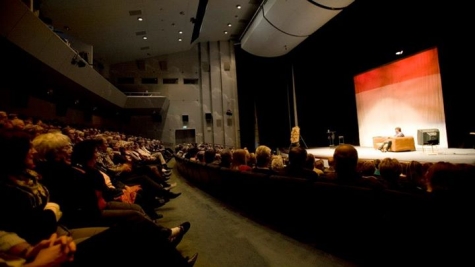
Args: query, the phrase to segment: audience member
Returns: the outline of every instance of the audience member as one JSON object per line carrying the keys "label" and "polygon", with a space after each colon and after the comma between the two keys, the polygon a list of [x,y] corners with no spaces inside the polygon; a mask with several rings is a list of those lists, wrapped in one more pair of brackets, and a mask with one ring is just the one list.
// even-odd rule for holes
{"label": "audience member", "polygon": [[307,152],[305,148],[299,146],[295,146],[290,149],[289,154],[289,163],[283,170],[283,174],[287,176],[294,177],[304,178],[309,180],[314,181],[318,180],[318,174],[311,170],[306,168]]}
{"label": "audience member", "polygon": [[366,186],[376,188],[383,188],[384,186],[381,182],[377,180],[372,178],[364,179],[357,169],[358,157],[358,153],[354,146],[347,144],[340,144],[335,148],[333,156],[335,173],[335,182],[342,184],[351,185]]}
{"label": "audience member", "polygon": [[261,145],[256,148],[255,153],[255,157],[256,161],[255,166],[252,170],[252,172],[262,173],[267,174],[276,174],[277,172],[271,169],[272,153],[271,149],[267,146],[263,145]]}
{"label": "audience member", "polygon": [[[2,211],[2,220],[0,220],[0,230],[18,235],[26,241],[25,247],[49,240],[54,243],[62,215],[61,207],[56,203],[50,201],[50,195],[48,189],[40,183],[40,175],[34,171],[36,151],[32,145],[28,134],[23,131],[14,129],[0,131],[0,146],[10,152],[7,157],[4,152],[0,157],[0,167],[3,171],[0,175],[0,204]],[[162,227],[148,220],[136,213],[135,217],[131,217],[89,237],[78,245],[72,266],[88,266],[96,264],[103,265],[120,265],[125,263],[138,264],[142,266],[149,265],[151,261],[158,261],[166,266],[188,266],[196,261],[196,255],[192,257],[190,262],[179,253],[175,247],[189,228],[190,224],[186,222],[177,227],[171,228]],[[124,255],[126,257],[117,257],[117,253]]]}
{"label": "audience member", "polygon": [[246,149],[235,149],[232,155],[232,161],[231,168],[236,170],[243,171],[250,171],[253,169],[248,165],[247,164],[247,153],[248,153]]}

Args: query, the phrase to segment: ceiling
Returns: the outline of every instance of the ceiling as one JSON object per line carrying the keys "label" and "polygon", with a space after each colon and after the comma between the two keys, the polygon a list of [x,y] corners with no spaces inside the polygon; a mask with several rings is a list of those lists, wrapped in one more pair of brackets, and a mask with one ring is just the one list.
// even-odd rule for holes
{"label": "ceiling", "polygon": [[[189,50],[193,45],[199,42],[234,40],[238,41],[252,19],[262,0],[99,0],[41,0],[40,16],[46,17],[52,20],[52,24],[55,28],[70,37],[72,45],[77,41],[93,46],[93,57],[101,63],[112,64],[132,61]],[[140,16],[144,21],[137,21]],[[236,8],[239,4],[241,9]],[[146,36],[146,41],[142,38]],[[178,41],[179,37],[183,41]]]}

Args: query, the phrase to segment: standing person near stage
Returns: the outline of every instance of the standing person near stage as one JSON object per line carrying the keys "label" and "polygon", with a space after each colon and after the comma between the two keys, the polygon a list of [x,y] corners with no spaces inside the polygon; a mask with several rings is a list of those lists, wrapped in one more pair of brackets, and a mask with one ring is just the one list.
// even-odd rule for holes
{"label": "standing person near stage", "polygon": [[[383,142],[379,148],[382,152],[388,152],[386,151],[390,150],[392,142],[393,141],[389,140],[384,142]],[[402,131],[400,126],[395,128],[395,133],[393,137],[403,137],[405,136]],[[389,136],[388,139],[390,138]]]}

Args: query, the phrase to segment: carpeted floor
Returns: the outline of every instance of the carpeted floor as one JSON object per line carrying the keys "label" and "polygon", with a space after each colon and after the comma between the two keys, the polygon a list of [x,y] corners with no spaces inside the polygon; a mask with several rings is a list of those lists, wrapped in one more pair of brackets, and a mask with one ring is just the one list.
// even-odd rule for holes
{"label": "carpeted floor", "polygon": [[[285,267],[289,266],[310,267],[320,266],[324,267],[343,266],[358,266],[356,264],[320,250],[309,244],[305,244],[251,219],[190,184],[187,180],[180,176],[175,168],[170,182],[177,182],[177,186],[171,190],[183,194],[156,211],[165,216],[159,222],[163,225],[169,227],[176,226],[185,221],[189,221],[192,226],[177,248],[186,256],[190,256],[197,252],[199,253],[198,259],[195,265],[197,267]],[[168,163],[169,167],[174,167],[174,159]],[[284,210],[281,216],[286,216]]]}

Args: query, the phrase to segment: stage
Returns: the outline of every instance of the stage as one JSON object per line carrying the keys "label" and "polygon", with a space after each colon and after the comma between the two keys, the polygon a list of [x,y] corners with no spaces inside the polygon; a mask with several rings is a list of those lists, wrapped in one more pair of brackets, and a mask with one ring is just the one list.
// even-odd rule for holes
{"label": "stage", "polygon": [[[423,151],[422,147],[417,147],[416,151],[400,152],[382,152],[372,147],[363,147],[355,146],[358,152],[359,159],[366,160],[382,159],[388,157],[397,159],[400,161],[408,161],[415,160],[421,162],[435,162],[442,161],[454,163],[464,163],[475,164],[475,149],[471,148],[440,148],[436,146],[432,148],[429,146],[425,146]],[[333,154],[335,147],[318,147],[316,148],[308,148],[306,152],[314,154],[316,158],[327,159],[333,156]],[[283,156],[287,156],[285,153]]]}

